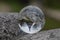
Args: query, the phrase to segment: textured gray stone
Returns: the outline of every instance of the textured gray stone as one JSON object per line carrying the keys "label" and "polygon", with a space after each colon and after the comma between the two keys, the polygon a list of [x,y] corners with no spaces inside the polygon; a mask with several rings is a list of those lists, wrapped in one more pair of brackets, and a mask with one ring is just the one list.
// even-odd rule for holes
{"label": "textured gray stone", "polygon": [[56,29],[52,30],[44,31],[31,35],[32,34],[28,35],[30,34],[22,36],[20,39],[22,40],[26,39],[27,40],[60,40],[60,29]]}
{"label": "textured gray stone", "polygon": [[23,32],[21,32],[19,26],[18,27],[19,19],[18,21],[19,17],[18,19],[18,13],[0,13],[0,40],[60,40],[60,29],[49,30],[47,31],[42,31],[35,34],[27,34]]}
{"label": "textured gray stone", "polygon": [[0,13],[0,40],[11,40],[15,39],[15,38],[18,34],[20,30],[18,26],[18,13],[13,14],[15,13]]}

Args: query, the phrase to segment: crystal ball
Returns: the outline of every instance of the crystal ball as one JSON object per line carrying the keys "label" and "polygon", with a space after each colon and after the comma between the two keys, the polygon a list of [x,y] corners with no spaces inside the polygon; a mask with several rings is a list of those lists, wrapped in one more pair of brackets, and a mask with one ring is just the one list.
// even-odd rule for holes
{"label": "crystal ball", "polygon": [[33,34],[38,32],[44,27],[45,21],[45,17],[43,11],[42,12],[41,8],[38,7],[33,5],[30,5],[25,7],[20,11],[19,16],[20,14],[19,19],[19,24],[18,24],[21,30],[26,33]]}

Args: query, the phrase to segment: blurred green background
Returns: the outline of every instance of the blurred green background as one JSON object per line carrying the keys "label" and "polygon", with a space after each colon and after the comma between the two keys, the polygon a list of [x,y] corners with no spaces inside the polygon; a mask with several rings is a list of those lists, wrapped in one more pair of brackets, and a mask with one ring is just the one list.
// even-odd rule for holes
{"label": "blurred green background", "polygon": [[[33,1],[33,2],[37,0],[2,0],[0,2],[0,7],[2,3],[3,5],[3,2],[6,6],[7,3],[9,7],[10,6],[11,9],[10,12],[20,12],[21,9],[26,6],[29,5],[30,2]],[[44,30],[48,30],[53,29],[60,28],[60,21],[58,21],[46,15],[45,17],[46,21],[45,26],[43,29]],[[38,0],[38,1],[42,3],[45,7],[55,9],[59,9],[60,11],[60,0]]]}
{"label": "blurred green background", "polygon": [[60,0],[44,0],[43,3],[46,7],[49,7],[55,9],[59,9],[60,11]]}

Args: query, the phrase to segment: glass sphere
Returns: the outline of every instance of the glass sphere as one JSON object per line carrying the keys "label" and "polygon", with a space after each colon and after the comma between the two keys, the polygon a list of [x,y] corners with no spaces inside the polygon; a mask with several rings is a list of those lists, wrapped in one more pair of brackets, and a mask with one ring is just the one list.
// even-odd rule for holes
{"label": "glass sphere", "polygon": [[45,21],[45,17],[43,12],[39,7],[32,5],[30,5],[25,7],[20,11],[19,15],[21,15],[19,17],[20,21],[19,19],[20,23],[18,24],[21,30],[26,33],[33,34],[38,32],[44,27]]}

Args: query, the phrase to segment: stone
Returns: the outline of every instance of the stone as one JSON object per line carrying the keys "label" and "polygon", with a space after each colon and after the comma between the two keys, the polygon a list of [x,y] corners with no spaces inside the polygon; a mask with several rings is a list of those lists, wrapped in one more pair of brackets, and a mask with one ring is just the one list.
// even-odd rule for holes
{"label": "stone", "polygon": [[52,29],[54,30],[42,31],[32,35],[27,34],[29,35],[25,35],[21,37],[21,40],[25,39],[28,40],[60,40],[60,29]]}
{"label": "stone", "polygon": [[0,13],[0,40],[60,40],[60,29],[54,29],[45,31],[41,31],[35,34],[27,34],[21,31],[18,25],[19,21],[18,18],[19,20],[18,13],[11,13],[5,12],[7,13]]}
{"label": "stone", "polygon": [[19,15],[17,14],[14,15],[14,13],[0,13],[0,40],[13,40],[15,36],[17,36],[19,31],[20,31],[18,24],[18,19],[16,17]]}

